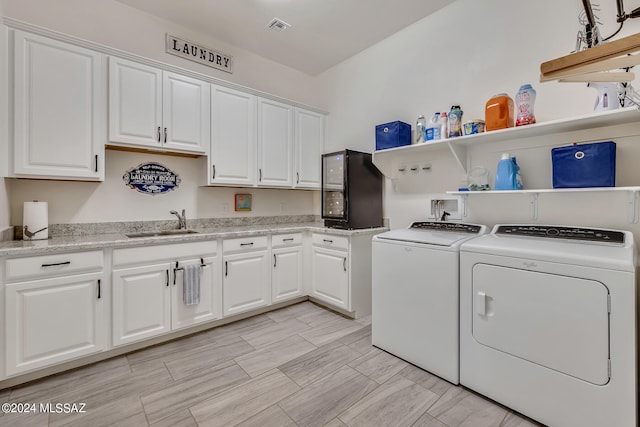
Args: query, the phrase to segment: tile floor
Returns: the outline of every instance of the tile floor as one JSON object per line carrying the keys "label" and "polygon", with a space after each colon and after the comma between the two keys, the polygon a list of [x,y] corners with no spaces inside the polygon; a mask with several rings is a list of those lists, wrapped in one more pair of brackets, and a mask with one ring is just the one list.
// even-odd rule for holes
{"label": "tile floor", "polygon": [[6,390],[0,390],[0,402],[59,403],[86,403],[86,413],[0,414],[0,426],[165,426],[169,427],[212,426],[338,426],[511,427],[525,427],[537,424],[464,388],[454,386],[371,345],[370,319],[351,320],[308,301],[105,361]]}

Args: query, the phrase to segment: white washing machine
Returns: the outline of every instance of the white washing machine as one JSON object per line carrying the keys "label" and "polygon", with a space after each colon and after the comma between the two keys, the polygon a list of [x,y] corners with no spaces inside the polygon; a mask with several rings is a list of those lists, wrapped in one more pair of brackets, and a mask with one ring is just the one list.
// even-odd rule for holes
{"label": "white washing machine", "polygon": [[637,324],[636,253],[632,232],[557,226],[525,225],[496,225],[491,233],[462,244],[460,258],[460,383],[509,407],[549,426],[572,427],[637,426]]}
{"label": "white washing machine", "polygon": [[407,229],[394,230],[374,236],[372,260],[372,344],[436,375],[455,384],[459,382],[459,248],[462,243],[485,232],[487,227],[481,225],[444,222],[415,222]]}

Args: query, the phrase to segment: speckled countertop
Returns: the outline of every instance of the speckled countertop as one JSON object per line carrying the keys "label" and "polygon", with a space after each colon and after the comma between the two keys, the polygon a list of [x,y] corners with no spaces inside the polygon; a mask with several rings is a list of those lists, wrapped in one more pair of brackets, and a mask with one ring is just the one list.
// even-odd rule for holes
{"label": "speckled countertop", "polygon": [[268,234],[276,234],[309,231],[317,233],[323,233],[348,236],[365,235],[374,235],[389,229],[384,227],[353,230],[343,230],[324,227],[323,222],[304,222],[300,223],[246,225],[242,226],[220,226],[212,228],[193,228],[197,233],[180,235],[128,238],[124,232],[100,234],[55,236],[45,240],[37,240],[29,241],[17,240],[0,242],[0,257],[7,256],[23,256],[92,249],[99,249],[138,246],[153,244],[192,242],[211,240],[222,238],[247,237]]}

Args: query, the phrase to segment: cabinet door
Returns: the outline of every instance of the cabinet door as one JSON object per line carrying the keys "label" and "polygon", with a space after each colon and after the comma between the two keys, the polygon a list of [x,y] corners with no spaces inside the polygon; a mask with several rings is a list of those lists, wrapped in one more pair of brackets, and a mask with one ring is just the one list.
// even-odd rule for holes
{"label": "cabinet door", "polygon": [[292,175],[293,169],[293,107],[275,101],[259,98],[258,103],[258,185],[274,187],[291,187],[293,183]]}
{"label": "cabinet door", "polygon": [[113,142],[139,146],[148,146],[157,148],[161,146],[162,126],[162,71],[153,67],[126,60],[110,57],[109,62],[109,140]]}
{"label": "cabinet door", "polygon": [[303,295],[302,287],[303,251],[301,246],[273,249],[272,286],[272,302],[274,303]]}
{"label": "cabinet door", "polygon": [[210,84],[206,82],[177,74],[165,72],[163,78],[163,120],[162,139],[164,147],[173,150],[206,153],[210,144]]}
{"label": "cabinet door", "polygon": [[6,374],[12,375],[51,365],[102,351],[106,348],[104,321],[104,303],[99,290],[101,277],[100,273],[81,275],[8,284],[5,287],[6,336]]}
{"label": "cabinet door", "polygon": [[256,96],[226,88],[212,85],[212,101],[211,144],[208,175],[210,184],[255,186],[256,165]]}
{"label": "cabinet door", "polygon": [[104,179],[103,165],[105,134],[104,126],[105,82],[103,55],[87,49],[16,30],[14,40],[14,161],[13,174],[19,177],[28,176],[67,179],[82,179],[97,180]]}
{"label": "cabinet door", "polygon": [[320,188],[321,184],[321,155],[324,149],[325,133],[325,115],[302,109],[295,108],[295,143],[294,147],[295,157],[295,188]]}
{"label": "cabinet door", "polygon": [[312,295],[336,306],[344,309],[349,310],[349,289],[348,262],[348,253],[345,251],[340,251],[318,247],[313,247],[312,260]]}
{"label": "cabinet door", "polygon": [[[175,275],[172,287],[172,329],[178,329],[204,322],[214,320],[221,317],[221,288],[220,284],[218,262],[219,258],[215,257],[210,257],[203,260],[204,262],[200,268],[200,300],[199,304],[185,305],[183,292],[184,288],[183,274],[182,270],[173,271]],[[200,259],[180,261],[180,266],[191,265],[200,265]]]}
{"label": "cabinet door", "polygon": [[171,328],[171,317],[169,264],[153,265],[113,270],[112,278],[113,296],[113,338],[113,345],[117,346],[134,342],[169,332]]}
{"label": "cabinet door", "polygon": [[230,315],[260,307],[270,305],[270,291],[268,251],[256,251],[251,253],[228,255],[224,255],[223,290],[223,306],[224,315]]}

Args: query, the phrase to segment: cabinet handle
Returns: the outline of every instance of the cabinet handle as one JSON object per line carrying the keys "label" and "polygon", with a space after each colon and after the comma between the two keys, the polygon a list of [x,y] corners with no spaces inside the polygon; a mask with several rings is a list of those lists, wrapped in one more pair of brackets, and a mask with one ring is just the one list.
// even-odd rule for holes
{"label": "cabinet handle", "polygon": [[274,265],[273,263],[274,268],[276,267],[277,263],[277,255],[275,254],[273,255],[274,259]]}
{"label": "cabinet handle", "polygon": [[161,128],[162,127],[158,126],[157,131],[157,140],[160,144],[161,138]]}
{"label": "cabinet handle", "polygon": [[296,174],[296,183],[299,184],[300,180],[299,173],[298,171]]}
{"label": "cabinet handle", "polygon": [[249,246],[253,246],[254,244],[254,242],[251,242],[247,243],[241,243],[240,246],[242,247]]}
{"label": "cabinet handle", "polygon": [[65,261],[63,262],[56,263],[42,264],[41,267],[43,268],[56,266],[69,265],[71,264],[71,261]]}
{"label": "cabinet handle", "polygon": [[285,238],[284,237],[283,242],[289,242],[294,241],[294,238]]}
{"label": "cabinet handle", "polygon": [[259,182],[263,181],[262,180],[262,170],[260,167],[259,172]]}
{"label": "cabinet handle", "polygon": [[225,276],[228,276],[228,261],[225,261]]}
{"label": "cabinet handle", "polygon": [[347,259],[345,256],[343,259],[343,268],[346,273],[347,270],[346,263]]}
{"label": "cabinet handle", "polygon": [[329,239],[323,239],[323,242],[327,244],[333,244],[333,240]]}
{"label": "cabinet handle", "polygon": [[101,279],[98,279],[97,282],[97,299],[101,299]]}
{"label": "cabinet handle", "polygon": [[214,163],[212,166],[212,180],[215,179],[216,172],[215,165]]}
{"label": "cabinet handle", "polygon": [[167,140],[167,129],[165,126],[164,131],[164,141],[166,144]]}
{"label": "cabinet handle", "polygon": [[166,286],[169,287],[169,269],[166,269]]}
{"label": "cabinet handle", "polygon": [[98,170],[98,160],[99,158],[97,154],[95,156],[95,171],[97,174]]}

